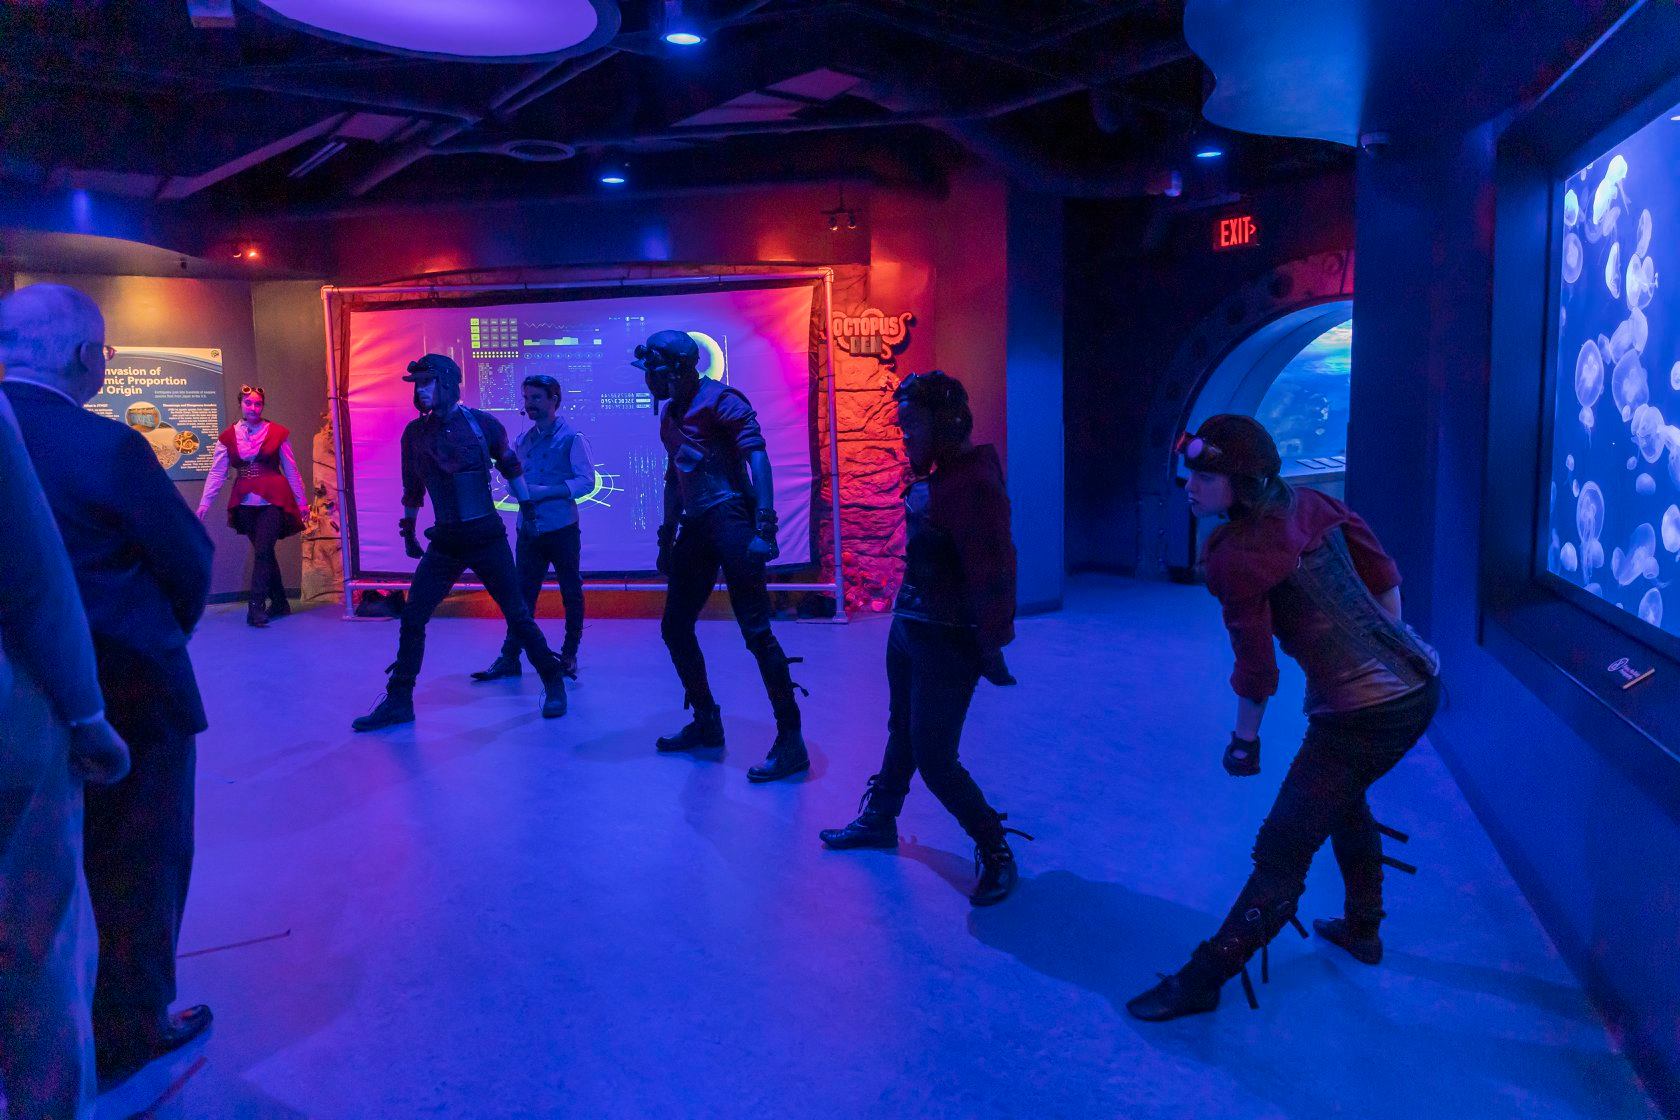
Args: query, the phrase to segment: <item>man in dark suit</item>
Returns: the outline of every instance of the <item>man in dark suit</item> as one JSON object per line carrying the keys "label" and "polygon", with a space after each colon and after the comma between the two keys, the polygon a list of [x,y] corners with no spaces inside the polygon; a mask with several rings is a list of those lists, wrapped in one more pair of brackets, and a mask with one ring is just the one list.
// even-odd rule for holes
{"label": "man in dark suit", "polygon": [[176,944],[192,866],[195,737],[207,724],[186,644],[208,598],[212,546],[207,534],[140,434],[83,408],[104,386],[104,319],[91,299],[67,287],[43,284],[21,289],[0,302],[0,352],[7,370],[0,387],[11,405],[70,557],[93,638],[109,721],[129,746],[133,766],[126,780],[86,792],[84,864],[100,940],[93,1018],[101,1079],[117,1081],[201,1034],[210,1025],[211,1011],[202,1005],[174,1015]]}
{"label": "man in dark suit", "polygon": [[93,648],[73,571],[4,394],[0,394],[0,1090],[13,1116],[81,1120],[91,1113],[96,1078],[90,1013],[98,944],[82,867],[83,783],[119,781],[129,769],[126,750],[105,717]]}

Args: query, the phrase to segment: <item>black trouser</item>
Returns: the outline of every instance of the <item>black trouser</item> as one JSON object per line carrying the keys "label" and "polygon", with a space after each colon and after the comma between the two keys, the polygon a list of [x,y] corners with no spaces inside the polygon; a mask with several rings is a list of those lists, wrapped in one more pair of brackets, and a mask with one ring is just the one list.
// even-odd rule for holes
{"label": "black trouser", "polygon": [[1366,799],[1367,789],[1391,769],[1422,737],[1434,716],[1439,700],[1439,680],[1432,680],[1421,689],[1400,698],[1360,710],[1311,716],[1304,742],[1282,784],[1272,811],[1260,828],[1253,854],[1255,869],[1213,942],[1231,973],[1281,929],[1294,914],[1312,858],[1329,838],[1345,881],[1347,918],[1373,929],[1382,916],[1382,840]]}
{"label": "black trouser", "polygon": [[756,659],[780,729],[799,728],[800,716],[786,655],[772,633],[770,622],[772,607],[766,583],[765,565],[752,557],[748,549],[757,534],[745,501],[731,500],[683,522],[672,552],[666,602],[662,622],[662,633],[690,705],[702,710],[715,707],[694,626],[722,570],[732,608],[746,644]]}
{"label": "black trouser", "polygon": [[507,541],[506,530],[499,517],[493,515],[454,525],[438,526],[428,531],[429,543],[415,573],[400,620],[399,648],[391,679],[392,685],[412,686],[422,665],[427,622],[463,573],[469,569],[476,574],[505,617],[534,668],[546,679],[558,671],[559,664],[521,596],[513,555]]}
{"label": "black trouser", "polygon": [[182,714],[169,710],[173,675],[192,672],[184,650],[176,651],[163,663],[134,654],[120,654],[103,645],[99,648],[101,681],[110,723],[128,744],[132,767],[124,780],[108,786],[85,786],[84,867],[99,935],[99,955],[94,1002],[95,1034],[101,1045],[121,1043],[134,1022],[162,1016],[176,996],[176,950],[190,882],[194,853],[196,738]]}
{"label": "black trouser", "polygon": [[234,529],[249,538],[253,552],[249,597],[249,604],[258,607],[270,602],[283,603],[286,597],[275,548],[285,527],[285,514],[280,508],[272,505],[236,507],[234,511]]}
{"label": "black trouser", "polygon": [[[551,567],[555,572],[564,605],[565,627],[563,654],[575,655],[580,643],[584,617],[584,598],[580,567],[581,537],[580,525],[574,524],[539,535],[521,533],[516,538],[516,568],[523,600],[533,617],[543,581]],[[501,652],[503,657],[518,658],[520,641],[510,624]]]}
{"label": "black trouser", "polygon": [[1000,819],[958,757],[960,739],[967,712],[979,680],[981,658],[973,633],[966,629],[894,617],[889,636],[886,661],[889,690],[888,738],[880,773],[870,800],[871,807],[895,815],[901,807],[913,775],[920,771],[926,786],[976,841],[1001,838]]}

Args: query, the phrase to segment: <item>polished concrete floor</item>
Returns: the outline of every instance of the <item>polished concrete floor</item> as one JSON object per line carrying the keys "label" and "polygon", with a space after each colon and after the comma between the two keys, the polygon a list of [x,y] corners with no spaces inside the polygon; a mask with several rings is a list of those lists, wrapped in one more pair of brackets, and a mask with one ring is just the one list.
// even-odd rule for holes
{"label": "polished concrete floor", "polygon": [[[964,755],[993,801],[1037,840],[1017,846],[1025,877],[1015,897],[985,912],[967,905],[971,847],[924,789],[911,795],[899,853],[826,853],[814,833],[848,819],[883,744],[885,620],[779,627],[784,646],[800,656],[815,767],[807,780],[755,788],[744,779],[773,730],[755,671],[730,622],[702,624],[732,744],[721,758],[656,757],[652,738],[682,722],[680,698],[652,621],[600,621],[588,629],[570,716],[550,723],[536,716],[537,682],[469,684],[501,636],[494,622],[462,618],[435,622],[414,727],[353,736],[347,722],[374,703],[396,627],[315,610],[253,633],[235,608],[216,608],[192,644],[214,724],[200,742],[197,872],[182,943],[181,998],[213,1004],[218,1025],[200,1066],[153,1115],[162,1118],[855,1118],[1646,1117],[1652,1114],[1624,1062],[1429,747],[1417,749],[1373,794],[1378,817],[1410,832],[1418,877],[1392,876],[1385,965],[1366,969],[1322,943],[1280,938],[1256,1013],[1233,984],[1219,1012],[1162,1026],[1131,1021],[1122,1005],[1211,931],[1246,874],[1249,847],[1303,724],[1295,676],[1267,719],[1264,775],[1235,781],[1218,767],[1229,725],[1228,654],[1213,602],[1196,588],[1092,580],[1073,584],[1066,612],[1023,620],[1011,657],[1019,688],[981,688]],[[1326,851],[1311,879],[1303,916],[1338,913],[1340,886]]]}

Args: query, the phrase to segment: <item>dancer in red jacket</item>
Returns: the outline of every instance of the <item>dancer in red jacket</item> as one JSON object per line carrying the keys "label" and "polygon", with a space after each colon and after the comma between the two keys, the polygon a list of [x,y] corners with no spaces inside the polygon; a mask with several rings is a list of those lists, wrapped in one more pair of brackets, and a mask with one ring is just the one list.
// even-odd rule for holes
{"label": "dancer in red jacket", "polygon": [[890,701],[888,742],[880,771],[870,778],[861,814],[846,827],[821,831],[823,844],[835,849],[896,847],[896,822],[915,772],[975,841],[979,880],[970,898],[976,906],[999,902],[1011,892],[1019,876],[1006,833],[1026,834],[1005,827],[957,756],[962,727],[978,681],[1013,685],[1002,650],[1014,637],[1016,557],[1011,535],[1010,505],[996,448],[971,443],[973,419],[962,383],[940,371],[908,377],[895,392],[906,450],[915,478],[905,493],[908,566],[895,603],[887,656]]}
{"label": "dancer in red jacket", "polygon": [[305,530],[309,504],[290,444],[288,428],[263,418],[266,396],[260,387],[245,385],[240,392],[242,419],[222,432],[197,510],[202,520],[232,472],[233,477],[228,504],[228,524],[250,540],[253,556],[247,621],[250,626],[263,627],[273,618],[291,613],[274,548],[278,541]]}
{"label": "dancer in red jacket", "polygon": [[1278,477],[1282,459],[1269,433],[1252,417],[1220,414],[1179,443],[1191,473],[1187,490],[1194,513],[1228,518],[1208,539],[1205,554],[1207,585],[1221,605],[1237,663],[1230,682],[1237,698],[1236,726],[1222,763],[1232,776],[1254,776],[1260,772],[1259,728],[1268,698],[1276,692],[1279,677],[1273,639],[1305,670],[1308,731],[1253,849],[1254,871],[1214,938],[1199,945],[1183,968],[1127,1004],[1134,1017],[1157,1022],[1215,1009],[1224,982],[1241,972],[1250,1003],[1255,1002],[1245,963],[1287,924],[1299,925],[1295,911],[1312,858],[1328,838],[1347,889],[1343,918],[1314,923],[1319,933],[1366,964],[1381,958],[1383,835],[1368,806],[1366,792],[1418,742],[1434,716],[1439,694],[1437,655],[1401,620],[1400,573],[1361,518],[1342,503],[1316,491],[1292,489]]}

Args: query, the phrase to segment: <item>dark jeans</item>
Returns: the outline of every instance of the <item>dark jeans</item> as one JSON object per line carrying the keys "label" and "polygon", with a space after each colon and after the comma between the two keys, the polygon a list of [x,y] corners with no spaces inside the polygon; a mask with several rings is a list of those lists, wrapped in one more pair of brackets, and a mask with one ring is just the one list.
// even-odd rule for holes
{"label": "dark jeans", "polygon": [[911,776],[920,771],[926,786],[976,841],[998,838],[1000,819],[958,757],[960,739],[967,712],[979,680],[980,656],[974,636],[969,630],[894,617],[889,636],[886,661],[889,690],[888,741],[871,806],[896,814],[908,792]]}
{"label": "dark jeans", "polygon": [[392,684],[413,686],[423,660],[426,624],[464,571],[474,571],[500,609],[534,668],[546,679],[558,672],[559,664],[520,594],[519,581],[505,528],[499,517],[492,516],[456,525],[440,526],[428,531],[430,542],[413,578],[406,604],[401,614],[399,648],[391,678]]}
{"label": "dark jeans", "polygon": [[1382,840],[1366,799],[1369,787],[1394,767],[1425,733],[1439,704],[1439,681],[1434,678],[1420,690],[1392,701],[1354,711],[1311,716],[1303,744],[1284,780],[1272,810],[1260,829],[1253,853],[1255,869],[1215,939],[1233,951],[1230,958],[1245,960],[1293,917],[1311,860],[1329,838],[1344,880],[1347,918],[1373,928],[1382,915]]}
{"label": "dark jeans", "polygon": [[95,1035],[102,1046],[119,1040],[132,1022],[161,1015],[176,998],[176,951],[194,860],[196,741],[193,728],[199,725],[185,700],[165,700],[185,690],[179,676],[193,671],[183,650],[157,660],[99,643],[100,673],[110,723],[128,744],[132,766],[127,778],[110,786],[85,786],[84,867],[99,935],[99,959],[93,1007]]}
{"label": "dark jeans", "polygon": [[[516,546],[516,567],[522,596],[528,610],[533,616],[543,580],[551,567],[555,572],[564,605],[565,622],[564,653],[575,654],[580,643],[584,617],[584,599],[580,566],[581,536],[580,525],[575,524],[539,535],[518,534]],[[517,658],[521,643],[510,624],[502,649],[502,657]]]}
{"label": "dark jeans", "polygon": [[735,616],[747,646],[757,661],[780,729],[799,727],[800,716],[786,656],[770,629],[772,606],[766,583],[765,566],[750,555],[749,548],[755,536],[754,524],[744,501],[732,500],[684,521],[672,551],[666,603],[660,628],[690,705],[706,710],[715,707],[695,627],[721,568]]}
{"label": "dark jeans", "polygon": [[286,596],[275,549],[285,525],[284,511],[273,505],[235,507],[233,518],[235,530],[249,538],[253,552],[249,598],[250,605],[261,606],[270,602],[283,602]]}

